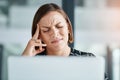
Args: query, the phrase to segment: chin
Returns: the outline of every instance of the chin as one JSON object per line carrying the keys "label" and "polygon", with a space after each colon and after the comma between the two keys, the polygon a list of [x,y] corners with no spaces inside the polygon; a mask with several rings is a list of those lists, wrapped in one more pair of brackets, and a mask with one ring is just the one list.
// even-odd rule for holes
{"label": "chin", "polygon": [[65,44],[62,44],[54,46],[54,49],[58,50],[65,49]]}

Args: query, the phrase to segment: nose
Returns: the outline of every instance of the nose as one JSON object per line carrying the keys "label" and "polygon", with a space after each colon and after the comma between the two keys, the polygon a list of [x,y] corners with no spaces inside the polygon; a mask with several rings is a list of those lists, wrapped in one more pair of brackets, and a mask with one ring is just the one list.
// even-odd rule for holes
{"label": "nose", "polygon": [[58,34],[59,30],[55,27],[54,26],[51,30],[51,37],[55,38],[56,36],[57,38]]}

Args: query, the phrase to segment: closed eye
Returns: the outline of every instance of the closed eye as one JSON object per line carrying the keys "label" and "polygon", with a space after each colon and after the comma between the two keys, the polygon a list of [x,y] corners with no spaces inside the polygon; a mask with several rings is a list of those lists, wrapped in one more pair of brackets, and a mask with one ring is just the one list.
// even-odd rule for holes
{"label": "closed eye", "polygon": [[45,26],[41,26],[41,32],[45,33],[50,31],[50,27]]}
{"label": "closed eye", "polygon": [[63,28],[63,26],[55,26],[58,28]]}
{"label": "closed eye", "polygon": [[42,32],[48,32],[50,30],[42,30]]}
{"label": "closed eye", "polygon": [[45,32],[49,32],[50,29],[48,28],[44,28],[46,29],[41,29],[41,31],[45,33]]}

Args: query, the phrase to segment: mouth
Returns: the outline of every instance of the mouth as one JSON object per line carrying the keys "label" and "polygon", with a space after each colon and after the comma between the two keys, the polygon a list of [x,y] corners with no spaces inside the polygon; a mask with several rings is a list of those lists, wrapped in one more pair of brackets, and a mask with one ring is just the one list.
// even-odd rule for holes
{"label": "mouth", "polygon": [[62,37],[61,39],[56,39],[51,42],[52,43],[59,43],[62,39],[63,41]]}

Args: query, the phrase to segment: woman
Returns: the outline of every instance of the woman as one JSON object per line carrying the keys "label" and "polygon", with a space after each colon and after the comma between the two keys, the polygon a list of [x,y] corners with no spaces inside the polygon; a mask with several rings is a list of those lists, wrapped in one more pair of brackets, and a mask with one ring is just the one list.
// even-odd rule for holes
{"label": "woman", "polygon": [[[94,54],[85,52],[82,52],[78,50],[72,48],[67,45],[71,44],[73,41],[73,35],[72,26],[70,21],[68,17],[64,11],[57,5],[52,3],[48,4],[46,4],[40,7],[36,13],[34,17],[32,28],[32,39],[28,42],[27,46],[22,55],[24,56],[28,56],[43,55],[61,56],[94,56]],[[108,79],[106,78],[105,78],[106,80]]]}

